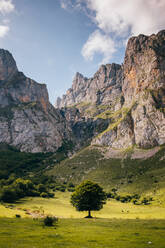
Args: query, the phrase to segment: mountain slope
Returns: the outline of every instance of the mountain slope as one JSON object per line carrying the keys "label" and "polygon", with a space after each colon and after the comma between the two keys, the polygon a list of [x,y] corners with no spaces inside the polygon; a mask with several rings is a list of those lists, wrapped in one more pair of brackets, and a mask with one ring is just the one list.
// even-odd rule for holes
{"label": "mountain slope", "polygon": [[84,149],[77,153],[72,157],[65,160],[59,164],[55,164],[52,169],[47,170],[46,174],[54,176],[55,179],[61,183],[71,182],[77,184],[78,184],[83,180],[88,179],[96,182],[103,186],[107,191],[111,191],[112,188],[116,188],[118,193],[123,194],[123,193],[128,194],[128,193],[133,194],[135,193],[147,195],[147,194],[152,195],[156,198],[161,192],[163,192],[161,196],[164,200],[163,195],[165,191],[165,169],[164,165],[165,153],[165,146],[154,148],[155,149],[144,150],[135,148],[133,149],[110,151],[108,147],[103,147],[91,146]]}

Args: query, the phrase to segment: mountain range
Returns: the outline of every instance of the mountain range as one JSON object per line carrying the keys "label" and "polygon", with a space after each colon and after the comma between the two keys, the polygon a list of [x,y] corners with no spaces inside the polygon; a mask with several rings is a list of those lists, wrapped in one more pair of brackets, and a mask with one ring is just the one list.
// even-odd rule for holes
{"label": "mountain range", "polygon": [[69,156],[85,146],[90,145],[104,147],[116,150],[127,149],[131,147],[135,147],[145,149],[156,147],[165,144],[165,29],[158,33],[150,36],[142,35],[130,38],[127,45],[124,61],[122,65],[114,64],[101,65],[92,78],[87,78],[77,72],[71,87],[62,98],[58,98],[54,107],[49,101],[46,85],[38,83],[31,79],[26,77],[23,73],[18,71],[16,63],[12,55],[6,50],[0,49],[0,143],[6,143],[15,147],[21,151],[36,153],[37,152],[55,152],[61,148],[67,147],[67,151]]}

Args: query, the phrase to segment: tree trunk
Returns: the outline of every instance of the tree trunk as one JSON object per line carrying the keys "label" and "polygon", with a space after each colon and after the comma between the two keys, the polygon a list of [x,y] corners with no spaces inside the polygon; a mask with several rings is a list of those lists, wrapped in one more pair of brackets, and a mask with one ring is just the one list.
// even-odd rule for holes
{"label": "tree trunk", "polygon": [[88,210],[88,218],[92,218],[91,214],[91,210]]}

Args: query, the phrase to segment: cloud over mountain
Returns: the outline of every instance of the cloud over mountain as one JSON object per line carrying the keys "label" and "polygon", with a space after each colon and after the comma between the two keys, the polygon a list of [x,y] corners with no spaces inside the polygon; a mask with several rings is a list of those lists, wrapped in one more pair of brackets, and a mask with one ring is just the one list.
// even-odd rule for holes
{"label": "cloud over mountain", "polygon": [[[88,11],[88,16],[91,20],[96,26],[96,31],[91,34],[86,42],[83,47],[82,51],[82,55],[87,59],[92,60],[95,54],[99,53],[103,55],[103,61],[107,62],[115,51],[114,44],[124,44],[124,41],[128,39],[131,35],[137,35],[141,33],[148,35],[158,32],[160,30],[165,28],[165,0],[99,0],[69,0],[66,6],[66,0],[61,0],[61,3],[65,3],[65,7],[69,6],[80,10],[85,9],[86,14]],[[82,8],[76,8],[76,6],[80,6],[80,4]]]}
{"label": "cloud over mountain", "polygon": [[95,53],[98,53],[103,54],[103,59],[101,63],[103,64],[108,63],[113,53],[116,51],[114,42],[108,35],[104,34],[103,34],[98,30],[97,30],[91,34],[88,40],[83,47],[82,51],[82,55],[88,60],[93,60],[93,57]]}

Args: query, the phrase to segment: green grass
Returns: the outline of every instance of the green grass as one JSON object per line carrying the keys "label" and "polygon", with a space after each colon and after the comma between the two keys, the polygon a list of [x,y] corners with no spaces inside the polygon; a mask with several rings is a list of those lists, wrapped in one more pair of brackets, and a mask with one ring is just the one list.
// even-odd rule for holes
{"label": "green grass", "polygon": [[[26,198],[15,204],[7,204],[4,206],[0,205],[0,248],[57,248],[61,247],[66,248],[120,248],[146,248],[150,247],[157,248],[164,248],[165,246],[164,236],[165,228],[165,213],[164,208],[152,205],[144,206],[136,206],[130,203],[122,203],[114,200],[108,201],[102,210],[97,212],[92,212],[93,219],[83,219],[88,214],[85,212],[77,212],[70,204],[70,192],[56,192],[56,196],[54,199],[34,198]],[[31,216],[26,214],[27,209],[31,213],[38,210],[46,215],[50,214],[59,218],[58,224],[52,227],[44,227],[42,219],[38,218],[32,219]],[[22,218],[8,218],[16,216],[14,214],[20,214]]]}
{"label": "green grass", "polygon": [[[157,200],[157,204],[165,206],[165,166],[163,158],[165,154],[165,147],[161,147],[161,148],[153,157],[145,159],[131,159],[130,157],[116,158],[105,158],[99,148],[95,147],[88,147],[77,153],[71,158],[63,161],[59,164],[55,164],[54,168],[46,172],[49,175],[53,175],[57,181],[64,182],[68,182],[70,181],[78,185],[82,180],[87,179],[94,181],[100,184],[106,191],[110,191],[113,187],[117,188],[119,193],[138,193],[144,195],[151,195]],[[132,154],[132,149],[129,148],[129,154]],[[125,151],[122,152],[125,154]]]}
{"label": "green grass", "polygon": [[90,220],[84,219],[60,219],[57,227],[43,227],[41,222],[39,220],[25,219],[14,219],[0,218],[0,247],[3,248],[61,248],[108,248],[146,248],[150,247],[157,248],[165,248],[165,243],[164,238],[165,224],[165,220],[154,221],[156,220],[124,220],[94,219]]}
{"label": "green grass", "polygon": [[[36,212],[36,211],[41,214],[50,215],[56,216],[60,218],[83,218],[87,216],[87,212],[80,212],[76,211],[74,207],[70,203],[70,197],[71,193],[67,192],[64,193],[60,192],[56,192],[55,198],[48,199],[35,197],[31,198],[25,198],[15,204],[7,204],[4,206],[0,205],[0,217],[15,217],[16,214],[20,214],[23,217],[34,217]],[[108,200],[103,209],[99,211],[92,211],[92,216],[97,218],[120,219],[165,219],[165,208],[161,206],[158,206],[153,203],[150,205],[133,205],[133,203],[122,203],[115,200]],[[31,215],[27,214],[27,212],[33,214]]]}
{"label": "green grass", "polygon": [[47,154],[41,153],[34,153],[36,154],[21,152],[13,147],[10,146],[6,144],[0,143],[0,178],[4,178],[8,177],[11,173],[16,173],[19,177],[20,175],[22,176],[28,173],[40,171],[46,167],[45,162],[46,164],[46,161],[50,160],[51,156],[53,156],[52,153],[45,153]]}
{"label": "green grass", "polygon": [[71,142],[66,142],[55,152],[57,153],[35,153],[21,152],[17,149],[16,148],[11,146],[4,143],[0,143],[0,179],[5,179],[13,173],[20,177],[30,177],[30,178],[34,177],[34,178],[38,177],[38,178],[42,177],[43,172],[48,166],[51,167],[51,166],[55,161],[59,162],[67,157],[67,154],[68,150],[72,150],[73,146]]}

